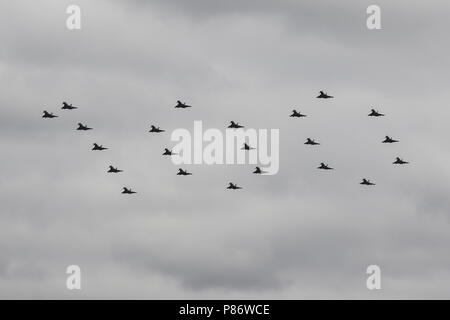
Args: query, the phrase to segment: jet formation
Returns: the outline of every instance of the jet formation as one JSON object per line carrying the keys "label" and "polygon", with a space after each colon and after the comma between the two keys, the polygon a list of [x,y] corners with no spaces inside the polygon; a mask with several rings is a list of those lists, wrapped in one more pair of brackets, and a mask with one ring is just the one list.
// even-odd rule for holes
{"label": "jet formation", "polygon": [[[372,117],[383,117],[386,115],[372,108],[367,116]],[[303,114],[295,109],[293,109],[289,117],[296,118],[306,117],[306,114]],[[43,112],[42,118],[51,119],[56,118],[59,116],[45,110]],[[79,108],[63,101],[61,109],[66,110],[73,110]],[[75,130],[84,131],[92,130],[92,128],[80,122]],[[234,121],[230,121],[228,128],[235,129],[240,129],[245,127]],[[96,151],[101,151],[109,149],[94,142],[91,150]],[[410,163],[397,156],[392,164],[399,165],[404,165]],[[162,133],[166,131],[152,124],[149,133]],[[193,175],[192,173],[179,167],[176,175],[183,176]],[[319,91],[319,95],[315,98],[326,99],[334,98],[334,96],[329,95],[323,91]],[[176,106],[174,107],[183,109],[188,108],[192,108],[192,106],[178,100]],[[334,170],[334,168],[325,163],[321,162],[317,169],[324,170]],[[111,165],[109,165],[107,172],[110,173],[120,173],[124,171]],[[306,145],[320,145],[320,143],[308,137],[304,143]],[[375,186],[375,184],[365,177],[359,184],[369,186]],[[235,183],[229,182],[227,189],[236,190],[243,189]],[[400,140],[396,140],[386,135],[382,143],[396,143]],[[252,173],[258,175],[263,175],[267,172],[257,166]],[[122,194],[133,194],[138,193],[129,188],[123,186]],[[171,156],[177,154],[166,148],[162,154],[163,156]],[[245,151],[256,149],[245,142],[241,149]]]}

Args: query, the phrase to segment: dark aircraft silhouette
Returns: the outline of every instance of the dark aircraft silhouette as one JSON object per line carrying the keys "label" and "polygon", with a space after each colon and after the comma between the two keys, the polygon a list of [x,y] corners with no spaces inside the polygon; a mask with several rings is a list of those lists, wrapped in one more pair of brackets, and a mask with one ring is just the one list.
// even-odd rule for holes
{"label": "dark aircraft silhouette", "polygon": [[385,140],[381,142],[384,143],[395,143],[399,141],[397,140],[395,140],[388,136],[385,136]]}
{"label": "dark aircraft silhouette", "polygon": [[267,172],[260,169],[260,167],[256,167],[255,169],[256,170],[252,172],[255,174],[262,174],[267,173]]}
{"label": "dark aircraft silhouette", "polygon": [[306,117],[306,115],[302,114],[294,109],[293,111],[292,109],[292,115],[291,113],[290,117]]}
{"label": "dark aircraft silhouette", "polygon": [[164,152],[162,155],[176,155],[176,153],[174,153],[170,150],[166,148],[165,147]]}
{"label": "dark aircraft silhouette", "polygon": [[78,128],[75,130],[84,130],[82,131],[92,130],[92,128],[88,127],[87,126],[82,124],[83,123],[78,123]]}
{"label": "dark aircraft silhouette", "polygon": [[98,145],[97,143],[92,144],[95,146],[91,149],[93,150],[97,150],[100,151],[108,149],[108,148],[103,147],[102,145]]}
{"label": "dark aircraft silhouette", "polygon": [[134,194],[138,192],[136,192],[131,190],[131,188],[129,189],[125,187],[123,187],[122,195],[123,194]]}
{"label": "dark aircraft silhouette", "polygon": [[315,140],[308,138],[307,137],[307,141],[303,144],[310,145],[320,145],[320,143],[316,142],[315,141]]}
{"label": "dark aircraft silhouette", "polygon": [[320,167],[319,165],[318,169],[328,170],[332,170],[334,169],[330,167],[326,164],[322,163],[320,163]]}
{"label": "dark aircraft silhouette", "polygon": [[57,116],[52,113],[50,113],[44,110],[43,113],[42,117],[45,118],[52,118],[59,117]]}
{"label": "dark aircraft silhouette", "polygon": [[361,186],[362,185],[371,185],[371,186],[375,185],[374,183],[370,182],[370,180],[363,178],[361,183],[360,181]]}
{"label": "dark aircraft silhouette", "polygon": [[367,115],[369,116],[376,117],[385,116],[385,114],[380,113],[376,110],[375,109],[371,109],[371,113]]}
{"label": "dark aircraft silhouette", "polygon": [[175,108],[189,108],[193,106],[191,106],[186,104],[181,102],[182,101],[177,100],[177,106],[176,104]]}
{"label": "dark aircraft silhouette", "polygon": [[153,126],[155,125],[151,125],[151,130],[148,132],[160,133],[166,131],[161,129],[158,127]]}
{"label": "dark aircraft silhouette", "polygon": [[327,94],[322,91],[320,91],[320,94],[315,98],[324,98],[322,99],[334,98],[334,97]]}
{"label": "dark aircraft silhouette", "polygon": [[111,173],[119,173],[124,171],[122,170],[121,170],[110,165],[109,168],[110,169],[106,172]]}
{"label": "dark aircraft silhouette", "polygon": [[235,129],[240,128],[244,128],[244,126],[238,125],[240,124],[233,122],[235,121],[230,121],[230,126],[229,124],[228,128],[237,128]]}
{"label": "dark aircraft silhouette", "polygon": [[410,162],[405,161],[398,157],[396,157],[396,160],[392,163],[395,164],[407,164]]}
{"label": "dark aircraft silhouette", "polygon": [[65,102],[63,102],[63,105],[61,109],[71,110],[76,109],[78,108],[76,107],[71,104],[69,104]]}
{"label": "dark aircraft silhouette", "polygon": [[228,187],[226,188],[229,189],[235,190],[239,189],[242,189],[242,187],[238,187],[237,185],[230,182]]}
{"label": "dark aircraft silhouette", "polygon": [[192,175],[192,173],[190,173],[180,168],[179,169],[179,170],[177,174],[178,175],[186,175],[184,176],[188,175]]}
{"label": "dark aircraft silhouette", "polygon": [[243,148],[242,146],[241,150],[253,150],[256,148],[251,147],[246,143],[244,143]]}

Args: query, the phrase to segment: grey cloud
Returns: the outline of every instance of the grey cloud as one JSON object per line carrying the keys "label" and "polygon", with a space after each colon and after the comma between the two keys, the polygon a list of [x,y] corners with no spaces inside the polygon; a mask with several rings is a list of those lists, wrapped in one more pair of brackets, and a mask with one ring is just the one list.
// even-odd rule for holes
{"label": "grey cloud", "polygon": [[[370,32],[365,27],[367,2],[259,1],[78,1],[82,9],[82,30],[72,32],[65,29],[65,8],[70,2],[41,1],[39,12],[32,0],[1,3],[0,35],[3,43],[0,52],[0,76],[3,92],[0,98],[0,143],[1,147],[0,184],[0,297],[28,298],[438,298],[448,297],[448,204],[446,193],[449,187],[447,127],[449,93],[446,87],[449,48],[445,33],[448,4],[440,0],[426,6],[417,1],[381,1],[383,30]],[[280,171],[276,176],[252,176],[253,166],[187,166],[195,174],[185,179],[175,176],[177,167],[160,155],[164,147],[174,146],[169,133],[175,128],[192,128],[194,120],[202,120],[204,127],[224,128],[231,119],[252,128],[280,128]],[[65,289],[65,267],[79,263],[87,280],[82,292],[74,294]],[[383,291],[375,293],[365,290],[365,268],[372,263],[382,267]],[[372,106],[388,114],[384,119],[369,119],[366,114]],[[386,147],[379,142],[387,134],[400,138],[400,144]],[[322,89],[336,96],[335,100],[323,102],[313,97]],[[109,163],[124,169],[125,173],[113,177],[105,173]],[[150,123],[167,129],[166,134],[155,136],[147,133]],[[190,110],[176,110],[172,107],[178,98],[195,106]],[[362,176],[375,180],[377,187],[369,189],[358,186]],[[306,137],[316,138],[323,144],[314,150],[303,145]],[[334,172],[319,172],[315,169],[322,160],[337,168]],[[125,185],[137,190],[137,197],[122,197],[119,190]],[[294,107],[309,115],[305,119],[292,119],[287,116]],[[59,108],[64,99],[81,107],[68,113]],[[232,193],[224,190],[229,181],[235,181],[245,189]],[[49,121],[39,118],[44,108],[61,116]],[[111,148],[104,153],[90,152],[93,141]],[[95,128],[84,134],[73,130],[80,121]],[[390,165],[397,155],[412,163],[401,168]]]}

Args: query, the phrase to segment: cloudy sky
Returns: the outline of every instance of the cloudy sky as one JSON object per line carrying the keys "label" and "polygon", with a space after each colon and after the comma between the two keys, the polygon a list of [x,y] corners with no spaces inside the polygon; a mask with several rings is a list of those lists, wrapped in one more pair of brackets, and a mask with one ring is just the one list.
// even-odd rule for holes
{"label": "cloudy sky", "polygon": [[[252,0],[242,1],[181,0],[163,1],[92,1],[8,0],[0,2],[0,148],[0,298],[140,298],[153,299],[241,298],[295,299],[310,298],[450,298],[450,186],[448,110],[449,57],[448,24],[450,5],[447,1],[375,1],[381,8],[382,30],[367,30],[366,9],[373,1]],[[231,119],[251,128],[280,129],[280,170],[276,176],[253,176],[253,165],[187,165],[193,176],[176,177],[177,166],[161,154],[164,147],[171,147],[170,132],[178,128],[193,129],[193,120],[203,120],[203,127],[224,129]],[[67,265],[78,264],[82,271],[82,291],[70,291],[65,287]],[[66,7],[74,3],[81,7],[82,30],[70,31],[66,28]],[[366,267],[372,264],[381,266],[382,290],[366,289]],[[180,110],[172,108],[178,98],[194,106],[191,110]],[[372,106],[388,115],[375,120],[366,116]],[[151,123],[168,130],[160,136],[147,133]],[[110,175],[105,172],[109,163],[125,170],[121,175]],[[337,169],[323,173],[315,168],[322,160]],[[302,144],[308,136],[323,143],[314,149]],[[93,141],[111,148],[101,153],[90,151]],[[296,120],[288,117],[294,107],[309,117]],[[122,186],[130,186],[139,193],[128,197],[120,194]],[[326,101],[315,98],[320,89],[336,96]],[[391,165],[397,155],[412,163],[401,167]],[[95,128],[88,132],[74,131],[79,121]],[[245,188],[236,192],[224,189],[230,180]],[[380,144],[386,134],[399,139],[399,144]],[[60,110],[62,100],[80,107],[73,111]],[[60,115],[54,120],[41,119],[43,109]],[[378,185],[367,188],[358,184],[364,176]]]}

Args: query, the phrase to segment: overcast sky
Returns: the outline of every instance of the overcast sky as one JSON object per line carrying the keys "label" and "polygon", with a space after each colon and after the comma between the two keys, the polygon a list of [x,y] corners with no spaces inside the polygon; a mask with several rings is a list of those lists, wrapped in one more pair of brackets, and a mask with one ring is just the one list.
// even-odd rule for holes
{"label": "overcast sky", "polygon": [[[0,298],[147,298],[151,299],[226,298],[450,298],[450,203],[449,94],[450,46],[447,33],[450,4],[446,1],[344,1],[193,1],[45,1],[1,1],[0,6],[0,146]],[[280,129],[280,170],[276,176],[255,176],[252,165],[186,165],[192,176],[176,177],[177,166],[161,155],[163,148],[173,146],[169,135],[175,128],[193,129],[193,120],[202,120],[204,128],[225,128],[231,119],[253,129]],[[65,287],[67,265],[78,264],[82,271],[82,291],[70,291]],[[381,266],[382,290],[369,291],[366,287],[366,267],[372,264]],[[382,31],[366,29],[366,7],[375,3],[381,7]],[[67,5],[76,3],[81,7],[82,30],[66,30]],[[148,134],[150,123],[168,130],[163,135]],[[373,106],[388,116],[377,119],[366,117]],[[181,110],[172,108],[178,99],[195,106],[191,109]],[[288,117],[294,107],[309,116],[298,120]],[[313,148],[303,145],[307,136],[317,139],[322,145]],[[59,109],[63,100],[80,107],[72,112]],[[411,162],[407,167],[391,165],[397,155]],[[314,98],[322,89],[336,97],[326,101]],[[381,144],[385,134],[401,140],[396,145]],[[109,163],[126,171],[117,175],[106,174]],[[93,131],[75,132],[78,121],[93,127]],[[232,180],[245,188],[234,192],[224,188]],[[93,141],[110,148],[103,152],[90,151]],[[358,185],[363,176],[378,184],[372,188]],[[336,169],[327,173],[316,169],[321,161]],[[119,194],[124,185],[139,192],[132,196]],[[44,109],[60,116],[50,120],[40,118]]]}

